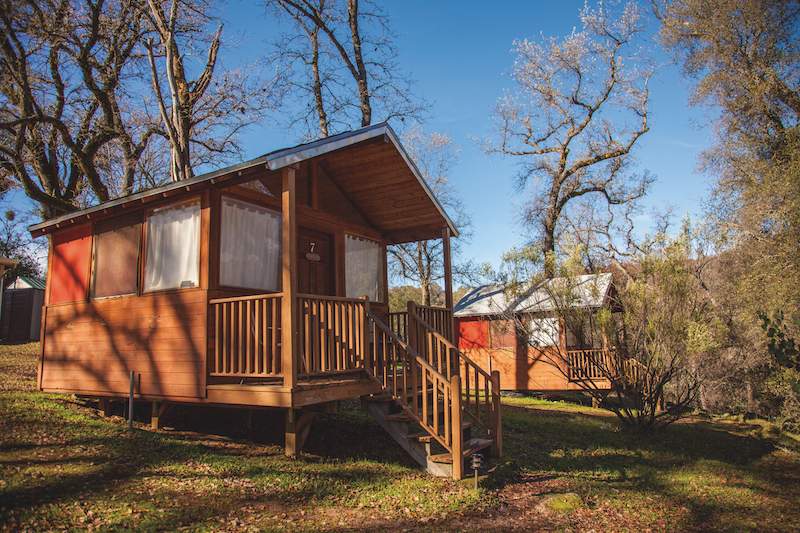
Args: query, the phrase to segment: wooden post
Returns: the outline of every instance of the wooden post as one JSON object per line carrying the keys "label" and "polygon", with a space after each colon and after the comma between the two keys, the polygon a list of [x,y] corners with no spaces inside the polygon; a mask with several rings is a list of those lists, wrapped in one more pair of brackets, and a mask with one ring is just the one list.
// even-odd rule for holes
{"label": "wooden post", "polygon": [[491,377],[493,397],[493,411],[494,441],[493,452],[496,457],[502,457],[502,447],[503,449],[502,438],[501,401],[500,396],[501,387],[500,380],[500,372],[494,369],[491,373]]}
{"label": "wooden post", "polygon": [[282,171],[282,273],[281,360],[281,370],[284,382],[284,387],[291,389],[295,388],[297,377],[297,347],[294,324],[296,320],[297,298],[297,255],[296,251],[297,241],[296,214],[296,171],[294,167],[285,167]]}
{"label": "wooden post", "polygon": [[457,346],[457,342],[452,313],[454,304],[453,299],[453,291],[452,268],[450,234],[450,229],[446,226],[442,231],[443,253],[443,259],[445,299],[445,307],[450,312],[450,316],[449,332],[445,332],[448,339]]}
{"label": "wooden post", "polygon": [[451,410],[451,430],[452,434],[451,445],[452,469],[452,476],[454,480],[460,480],[463,476],[463,434],[461,417],[462,413],[461,406],[461,380],[460,375],[456,374],[451,377],[450,382]]}
{"label": "wooden post", "polygon": [[161,427],[160,421],[162,416],[166,409],[166,403],[164,402],[153,401],[151,405],[151,429],[156,430],[160,429]]}
{"label": "wooden post", "polygon": [[[406,304],[406,334],[408,338],[406,339],[407,345],[410,349],[408,355],[408,359],[410,364],[411,378],[409,384],[411,388],[411,407],[416,415],[419,411],[419,386],[417,382],[417,365],[414,359],[414,354],[419,355],[419,351],[417,348],[417,331],[416,322],[412,317],[416,316],[417,308],[415,303],[410,300]],[[402,394],[409,394],[408,390]]]}
{"label": "wooden post", "polygon": [[100,398],[99,401],[99,409],[103,417],[109,417],[111,414],[111,401],[106,398]]}
{"label": "wooden post", "polygon": [[297,413],[295,409],[290,408],[286,410],[285,425],[285,455],[288,457],[296,457],[298,452],[297,443]]}
{"label": "wooden post", "polygon": [[377,361],[377,346],[371,346],[370,341],[368,315],[370,308],[369,298],[365,295],[363,298],[364,302],[363,307],[361,324],[363,339],[362,344],[364,363],[366,370],[372,374],[372,365]]}

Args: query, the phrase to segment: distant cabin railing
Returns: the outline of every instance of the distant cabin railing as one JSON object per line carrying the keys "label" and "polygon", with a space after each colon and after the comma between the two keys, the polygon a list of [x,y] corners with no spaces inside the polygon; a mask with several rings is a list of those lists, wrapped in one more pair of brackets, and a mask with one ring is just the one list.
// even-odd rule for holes
{"label": "distant cabin railing", "polygon": [[453,341],[453,334],[452,311],[443,307],[439,307],[420,305],[409,302],[409,312],[414,312],[421,319],[447,339]]}
{"label": "distant cabin railing", "polygon": [[335,372],[341,372],[363,368],[365,348],[367,336],[365,315],[367,303],[366,299],[360,299],[302,294],[298,296],[298,313],[299,349],[298,376],[310,376]]}
{"label": "distant cabin railing", "polygon": [[407,311],[402,311],[398,312],[392,312],[388,313],[388,325],[392,332],[400,339],[405,341],[408,337],[408,315]]}
{"label": "distant cabin railing", "polygon": [[603,348],[595,349],[567,349],[567,373],[569,381],[579,381],[607,379],[610,371],[613,367],[613,363],[610,350]]}
{"label": "distant cabin railing", "polygon": [[214,299],[210,300],[210,311],[213,323],[212,328],[214,336],[209,375],[217,377],[267,377],[280,375],[281,301],[281,294],[262,294],[260,295]]}

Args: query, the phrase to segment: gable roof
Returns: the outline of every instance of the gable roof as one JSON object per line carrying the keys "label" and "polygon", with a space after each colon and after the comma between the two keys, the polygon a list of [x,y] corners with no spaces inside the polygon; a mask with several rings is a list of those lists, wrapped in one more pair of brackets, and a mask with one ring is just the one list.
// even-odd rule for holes
{"label": "gable roof", "polygon": [[454,307],[454,316],[478,316],[497,315],[505,313],[532,313],[556,311],[558,306],[552,295],[567,287],[568,282],[571,293],[571,308],[599,308],[607,303],[612,282],[612,273],[601,273],[576,276],[571,278],[555,278],[546,280],[517,296],[512,298],[505,292],[504,288],[498,285],[486,285],[475,288],[459,300]]}
{"label": "gable roof", "polygon": [[215,179],[260,166],[269,171],[275,171],[317,157],[332,153],[370,140],[383,138],[385,142],[393,146],[413,180],[417,182],[423,193],[443,222],[450,230],[452,236],[458,236],[458,230],[436,198],[414,163],[401,144],[397,135],[388,123],[384,122],[287,148],[278,149],[253,159],[200,175],[186,180],[170,183],[144,191],[109,201],[32,225],[28,229],[35,238],[62,225],[71,224],[82,219],[88,219],[90,215],[107,209],[128,204],[184,188],[188,190],[200,184],[215,183]]}

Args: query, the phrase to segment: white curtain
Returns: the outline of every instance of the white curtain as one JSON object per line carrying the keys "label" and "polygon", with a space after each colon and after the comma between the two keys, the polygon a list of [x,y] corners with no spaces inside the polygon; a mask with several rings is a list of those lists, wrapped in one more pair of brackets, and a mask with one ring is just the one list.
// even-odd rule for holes
{"label": "white curtain", "polygon": [[349,235],[345,235],[346,297],[356,298],[366,295],[372,301],[381,301],[383,295],[382,254],[382,246],[377,242]]}
{"label": "white curtain", "polygon": [[557,346],[559,342],[559,322],[558,318],[535,318],[530,320],[529,329],[530,335],[529,337],[531,345],[539,347]]}
{"label": "white curtain", "polygon": [[248,203],[224,197],[222,203],[222,221],[220,257],[220,284],[224,286],[276,291],[280,289],[281,218],[279,213]]}
{"label": "white curtain", "polygon": [[144,290],[149,291],[176,288],[195,287],[199,285],[199,255],[200,209],[199,202],[156,210],[147,220],[147,245]]}

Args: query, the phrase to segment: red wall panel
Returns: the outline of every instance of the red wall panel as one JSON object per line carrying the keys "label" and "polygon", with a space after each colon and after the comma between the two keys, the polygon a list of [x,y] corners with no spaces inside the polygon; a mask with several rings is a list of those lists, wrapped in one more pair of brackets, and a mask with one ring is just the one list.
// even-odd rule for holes
{"label": "red wall panel", "polygon": [[476,318],[470,319],[458,319],[459,343],[460,350],[468,350],[489,347],[489,337],[488,335],[489,321]]}
{"label": "red wall panel", "polygon": [[90,225],[83,225],[53,234],[53,238],[51,270],[48,274],[50,289],[49,303],[53,304],[85,300],[88,288],[92,238]]}

